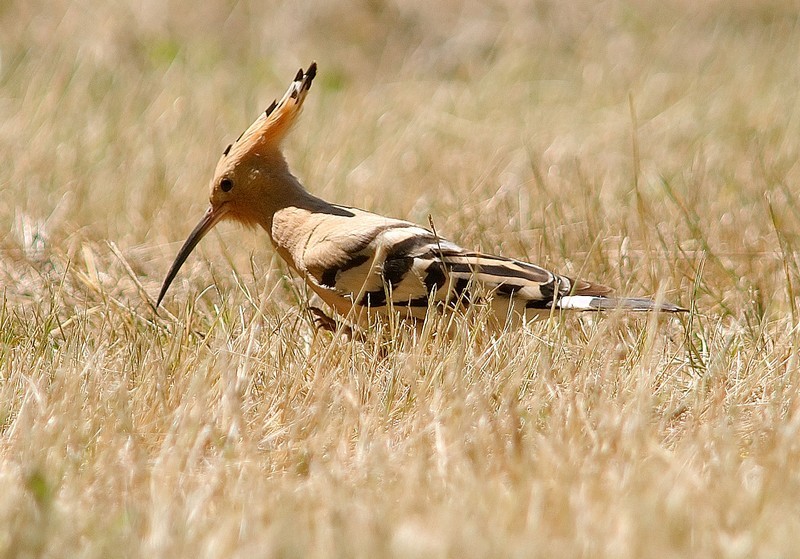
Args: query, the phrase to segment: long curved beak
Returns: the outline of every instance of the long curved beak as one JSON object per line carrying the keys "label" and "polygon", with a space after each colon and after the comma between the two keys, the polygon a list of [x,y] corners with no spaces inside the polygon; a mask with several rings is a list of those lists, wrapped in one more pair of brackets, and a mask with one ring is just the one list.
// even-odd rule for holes
{"label": "long curved beak", "polygon": [[224,216],[228,210],[227,205],[222,205],[216,208],[210,206],[203,217],[190,234],[184,243],[177,255],[162,285],[156,304],[156,308],[158,308],[168,289],[184,262],[192,251],[200,241]]}

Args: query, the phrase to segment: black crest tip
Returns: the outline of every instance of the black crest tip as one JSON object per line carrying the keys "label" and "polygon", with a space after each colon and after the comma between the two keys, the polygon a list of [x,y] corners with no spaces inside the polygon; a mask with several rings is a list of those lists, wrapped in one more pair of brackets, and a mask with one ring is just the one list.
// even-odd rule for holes
{"label": "black crest tip", "polygon": [[306,88],[309,89],[314,78],[315,78],[317,70],[317,65],[314,60],[310,65],[308,69],[305,74],[305,78]]}

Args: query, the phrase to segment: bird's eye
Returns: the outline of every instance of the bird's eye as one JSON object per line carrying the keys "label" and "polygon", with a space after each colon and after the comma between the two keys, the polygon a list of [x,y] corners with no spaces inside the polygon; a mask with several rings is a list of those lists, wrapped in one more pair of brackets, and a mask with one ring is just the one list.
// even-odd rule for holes
{"label": "bird's eye", "polygon": [[224,178],[220,181],[219,185],[222,191],[227,192],[228,192],[232,189],[234,185],[232,180],[228,178]]}

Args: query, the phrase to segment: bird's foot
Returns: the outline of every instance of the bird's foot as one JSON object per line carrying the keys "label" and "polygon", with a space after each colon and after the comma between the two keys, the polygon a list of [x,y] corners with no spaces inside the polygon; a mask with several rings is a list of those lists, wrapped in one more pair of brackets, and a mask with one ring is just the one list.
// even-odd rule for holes
{"label": "bird's foot", "polygon": [[314,325],[320,330],[328,331],[334,333],[341,331],[342,335],[347,339],[354,339],[358,340],[362,338],[361,334],[346,324],[337,322],[335,319],[327,315],[322,309],[313,306],[309,306],[309,310],[313,316]]}
{"label": "bird's foot", "polygon": [[337,331],[337,322],[325,313],[322,309],[313,306],[309,306],[309,310],[313,316],[313,320],[314,324],[318,329],[333,332]]}

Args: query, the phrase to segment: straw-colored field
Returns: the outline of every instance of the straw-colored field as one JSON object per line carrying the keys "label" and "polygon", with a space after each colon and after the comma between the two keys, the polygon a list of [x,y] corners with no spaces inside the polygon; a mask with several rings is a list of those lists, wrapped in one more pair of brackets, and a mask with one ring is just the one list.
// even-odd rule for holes
{"label": "straw-colored field", "polygon": [[[787,557],[800,555],[800,383],[798,307],[800,284],[800,14],[792,2],[379,1],[255,2],[4,0],[0,10],[0,557],[519,557]],[[608,285],[625,295],[661,295],[694,311],[684,316],[557,315],[519,330],[493,333],[480,316],[454,317],[455,325],[432,324],[420,336],[391,321],[370,330],[362,342],[315,331],[307,311],[308,293],[271,250],[266,233],[223,224],[189,257],[157,317],[149,306],[179,246],[207,206],[207,183],[222,150],[314,59],[320,73],[285,151],[292,169],[310,190],[327,199],[426,224],[431,215],[440,234],[471,248],[518,257]]]}

